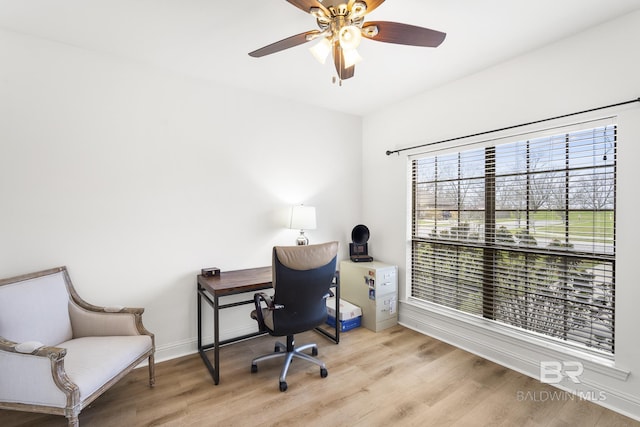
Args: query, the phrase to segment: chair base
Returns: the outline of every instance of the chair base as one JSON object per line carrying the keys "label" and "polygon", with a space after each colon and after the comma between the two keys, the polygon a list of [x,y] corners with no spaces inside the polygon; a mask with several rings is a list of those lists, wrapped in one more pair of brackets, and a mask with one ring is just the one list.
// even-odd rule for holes
{"label": "chair base", "polygon": [[[317,344],[313,343],[308,344],[295,348],[293,336],[287,336],[287,345],[280,342],[276,342],[274,352],[257,357],[252,360],[251,373],[257,373],[257,363],[262,361],[281,357],[285,358],[279,379],[279,385],[280,391],[285,391],[288,387],[286,381],[286,375],[294,357],[302,359],[320,366],[320,374],[322,378],[328,377],[328,372],[325,363],[314,357],[318,352]],[[312,355],[307,354],[302,352],[312,348]]]}

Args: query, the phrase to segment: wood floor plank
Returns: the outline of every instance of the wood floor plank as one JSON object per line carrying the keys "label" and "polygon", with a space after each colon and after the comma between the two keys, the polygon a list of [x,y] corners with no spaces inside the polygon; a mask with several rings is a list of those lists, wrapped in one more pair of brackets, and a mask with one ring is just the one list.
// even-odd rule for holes
{"label": "wood floor plank", "polygon": [[[340,344],[336,345],[312,331],[296,337],[297,345],[315,341],[319,347],[319,356],[327,365],[329,376],[321,379],[318,366],[295,360],[287,377],[289,388],[284,394],[279,391],[278,382],[282,359],[261,363],[257,373],[250,373],[251,359],[272,350],[276,339],[265,336],[224,347],[221,351],[221,382],[216,387],[198,354],[156,364],[156,388],[148,388],[146,368],[136,369],[81,412],[80,419],[81,426],[99,427],[146,426],[298,426],[426,426],[502,426],[559,427],[580,425],[585,427],[618,426],[640,427],[640,423],[590,402],[567,398],[542,401],[518,398],[518,391],[541,392],[559,392],[555,388],[454,347],[401,326],[397,326],[377,333],[361,328],[342,334]],[[66,427],[65,417],[0,410],[0,426]]]}

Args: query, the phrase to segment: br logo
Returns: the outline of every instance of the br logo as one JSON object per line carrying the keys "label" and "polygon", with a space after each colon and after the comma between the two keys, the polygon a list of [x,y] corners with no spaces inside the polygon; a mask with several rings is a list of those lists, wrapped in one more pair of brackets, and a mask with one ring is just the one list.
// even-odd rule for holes
{"label": "br logo", "polygon": [[579,376],[583,373],[584,369],[582,362],[570,361],[540,361],[540,379],[541,383],[556,384],[560,383],[563,379],[568,377],[573,383],[580,383]]}

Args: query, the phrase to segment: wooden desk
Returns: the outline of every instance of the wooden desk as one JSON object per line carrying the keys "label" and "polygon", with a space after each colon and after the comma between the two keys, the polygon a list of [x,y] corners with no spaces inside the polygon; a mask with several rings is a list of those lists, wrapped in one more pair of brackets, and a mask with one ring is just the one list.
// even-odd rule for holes
{"label": "wooden desk", "polygon": [[[224,272],[212,277],[197,276],[197,306],[198,328],[198,351],[214,381],[215,385],[219,384],[220,377],[219,362],[219,350],[221,346],[249,338],[266,334],[257,330],[256,332],[220,341],[219,314],[220,310],[247,304],[254,304],[253,293],[272,287],[272,267],[257,268]],[[202,303],[203,298],[213,309],[214,339],[213,344],[203,344],[202,333]],[[220,298],[223,297],[248,292],[252,292],[251,299],[225,304],[220,304]],[[336,320],[335,334],[331,334],[322,328],[315,329],[334,342],[339,344],[340,322]],[[336,274],[335,290],[336,304],[336,319],[339,319],[339,305],[340,291],[338,274]],[[214,359],[212,364],[205,352],[214,349]]]}

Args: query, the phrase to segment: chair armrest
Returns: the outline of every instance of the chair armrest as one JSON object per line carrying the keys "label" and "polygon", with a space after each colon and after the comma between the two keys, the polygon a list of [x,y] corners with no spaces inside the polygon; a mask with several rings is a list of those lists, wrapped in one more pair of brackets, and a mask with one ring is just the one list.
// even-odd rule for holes
{"label": "chair armrest", "polygon": [[[42,346],[29,353],[25,353],[37,356],[46,357],[53,361],[62,360],[66,354],[67,350],[64,348],[48,346]],[[20,344],[15,342],[8,340],[0,336],[0,351],[22,354],[26,354],[19,351],[15,348]]]}
{"label": "chair armrest", "polygon": [[256,305],[256,309],[257,309],[261,307],[260,301],[262,301],[266,303],[268,309],[271,310],[283,309],[284,305],[274,303],[272,297],[271,297],[265,293],[261,292],[254,294],[254,302]]}
{"label": "chair armrest", "polygon": [[266,293],[262,292],[254,293],[254,300],[256,320],[258,321],[259,330],[265,330],[264,318],[262,312],[262,306],[261,302],[263,302],[269,307],[272,302]]}
{"label": "chair armrest", "polygon": [[284,306],[279,304],[274,304],[272,297],[263,292],[259,292],[254,294],[254,299],[256,318],[258,322],[260,330],[264,330],[265,326],[263,314],[262,309],[262,302],[266,303],[266,309],[271,310],[284,309]]}
{"label": "chair armrest", "polygon": [[266,304],[267,308],[272,308],[273,306],[273,301],[271,297],[265,293],[263,292],[259,292],[254,294],[254,303],[256,307],[256,309],[258,309],[262,308],[261,302],[263,302]]}
{"label": "chair armrest", "polygon": [[77,385],[71,382],[64,369],[64,358],[68,350],[63,348],[48,346],[43,346],[30,353],[22,353],[16,350],[17,343],[0,337],[0,387],[0,401],[9,402],[29,403],[37,405],[45,405],[57,407],[72,407],[79,403],[79,390]]}
{"label": "chair armrest", "polygon": [[144,312],[144,308],[136,308],[120,306],[104,306],[106,307],[90,306],[93,308],[88,310],[91,311],[106,313],[121,313],[140,314],[140,315]]}

